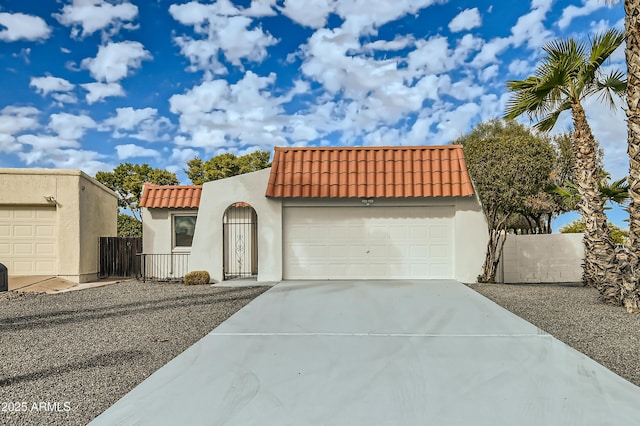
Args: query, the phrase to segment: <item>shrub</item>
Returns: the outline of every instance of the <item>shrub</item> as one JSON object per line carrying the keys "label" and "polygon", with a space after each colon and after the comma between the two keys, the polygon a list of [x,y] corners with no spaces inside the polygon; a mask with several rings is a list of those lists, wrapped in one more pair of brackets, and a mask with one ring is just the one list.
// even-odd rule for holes
{"label": "shrub", "polygon": [[202,285],[210,283],[210,274],[206,271],[194,271],[187,273],[184,277],[184,285]]}

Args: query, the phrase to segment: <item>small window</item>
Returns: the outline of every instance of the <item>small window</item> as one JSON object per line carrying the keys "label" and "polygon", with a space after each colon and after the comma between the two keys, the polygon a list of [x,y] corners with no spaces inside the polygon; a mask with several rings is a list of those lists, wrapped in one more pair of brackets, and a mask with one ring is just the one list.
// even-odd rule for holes
{"label": "small window", "polygon": [[174,240],[174,247],[191,247],[195,228],[196,220],[197,216],[173,216]]}

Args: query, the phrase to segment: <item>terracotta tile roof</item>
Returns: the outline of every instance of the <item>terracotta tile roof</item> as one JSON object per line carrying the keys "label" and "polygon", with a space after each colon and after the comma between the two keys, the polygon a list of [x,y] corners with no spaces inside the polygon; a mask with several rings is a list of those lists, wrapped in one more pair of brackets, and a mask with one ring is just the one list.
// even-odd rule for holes
{"label": "terracotta tile roof", "polygon": [[143,190],[140,202],[140,207],[155,208],[198,208],[200,202],[202,187],[198,185],[188,185],[162,186],[149,183],[144,183]]}
{"label": "terracotta tile roof", "polygon": [[445,146],[349,147],[320,147],[292,148],[276,147],[266,196],[277,198],[394,198],[415,197],[470,196],[474,193],[460,144]]}

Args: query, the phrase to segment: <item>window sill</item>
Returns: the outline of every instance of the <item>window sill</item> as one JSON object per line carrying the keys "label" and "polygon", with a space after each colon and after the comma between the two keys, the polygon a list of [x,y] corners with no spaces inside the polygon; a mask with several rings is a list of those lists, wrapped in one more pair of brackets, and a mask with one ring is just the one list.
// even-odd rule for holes
{"label": "window sill", "polygon": [[191,247],[176,247],[172,249],[172,253],[179,254],[190,254],[191,250]]}

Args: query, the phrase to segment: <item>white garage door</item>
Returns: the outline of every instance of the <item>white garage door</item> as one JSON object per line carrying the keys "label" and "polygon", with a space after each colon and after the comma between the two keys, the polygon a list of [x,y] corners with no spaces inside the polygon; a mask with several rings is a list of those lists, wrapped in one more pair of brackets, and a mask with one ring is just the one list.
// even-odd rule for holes
{"label": "white garage door", "polygon": [[0,262],[7,267],[10,275],[55,275],[57,271],[57,249],[56,211],[54,207],[0,207]]}
{"label": "white garage door", "polygon": [[284,276],[289,279],[336,279],[367,278],[371,279],[430,278],[452,278],[454,273],[453,260],[453,207],[426,208],[422,207],[363,207],[346,208],[288,207],[284,209]]}

